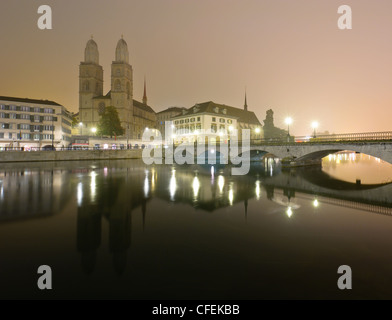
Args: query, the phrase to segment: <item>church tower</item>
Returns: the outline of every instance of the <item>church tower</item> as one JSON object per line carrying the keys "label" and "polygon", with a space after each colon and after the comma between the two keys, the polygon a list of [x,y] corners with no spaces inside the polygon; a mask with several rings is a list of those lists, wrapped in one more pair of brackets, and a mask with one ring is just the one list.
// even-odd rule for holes
{"label": "church tower", "polygon": [[142,100],[144,105],[147,105],[147,101],[146,86],[146,79],[144,79],[144,89],[143,100]]}
{"label": "church tower", "polygon": [[113,106],[115,106],[118,112],[122,127],[125,129],[125,136],[130,137],[131,127],[133,116],[133,74],[132,67],[129,63],[129,53],[127,44],[125,40],[122,38],[118,41],[115,53],[115,61],[112,62],[111,71],[111,102]]}
{"label": "church tower", "polygon": [[80,121],[83,125],[81,132],[84,135],[89,135],[91,128],[96,127],[99,121],[99,117],[98,110],[94,110],[93,97],[102,96],[103,92],[103,68],[99,64],[99,56],[98,47],[95,41],[91,38],[87,43],[85,50],[84,61],[80,63],[79,72],[79,117]]}
{"label": "church tower", "polygon": [[247,111],[248,111],[247,99],[246,94],[246,90],[245,92],[245,97],[244,110]]}

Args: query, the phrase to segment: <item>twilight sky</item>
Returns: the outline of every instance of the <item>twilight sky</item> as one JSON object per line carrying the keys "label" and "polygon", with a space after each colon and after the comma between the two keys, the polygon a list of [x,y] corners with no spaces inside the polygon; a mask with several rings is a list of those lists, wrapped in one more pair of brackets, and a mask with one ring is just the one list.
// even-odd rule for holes
{"label": "twilight sky", "polygon": [[[285,128],[284,117],[291,116],[294,121],[290,128],[292,134],[303,135],[312,133],[311,122],[317,120],[320,124],[319,131],[328,130],[337,133],[360,132],[392,130],[392,0],[149,0],[69,0],[65,1],[41,0],[1,0],[0,5],[1,48],[0,53],[0,95],[53,100],[76,112],[78,108],[78,67],[83,58],[86,44],[92,33],[100,51],[100,63],[104,69],[104,93],[110,89],[110,65],[114,57],[115,47],[122,34],[127,42],[134,73],[134,98],[141,101],[143,93],[143,79],[146,74],[148,102],[157,112],[171,106],[190,107],[199,102],[212,101],[238,107],[243,107],[245,86],[247,91],[249,109],[255,111],[260,121],[264,120],[266,110],[273,108],[275,115],[275,125]],[[353,11],[353,30],[338,30],[338,7],[344,4],[350,5]],[[49,4],[53,11],[53,30],[38,30],[38,6]]]}

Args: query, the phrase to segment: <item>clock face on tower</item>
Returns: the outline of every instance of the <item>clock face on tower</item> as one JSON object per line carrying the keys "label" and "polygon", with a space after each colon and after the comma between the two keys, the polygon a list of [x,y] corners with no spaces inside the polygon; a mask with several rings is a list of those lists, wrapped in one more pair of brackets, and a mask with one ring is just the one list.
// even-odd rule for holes
{"label": "clock face on tower", "polygon": [[105,105],[102,101],[99,105],[99,106],[98,110],[99,114],[103,114],[105,110]]}

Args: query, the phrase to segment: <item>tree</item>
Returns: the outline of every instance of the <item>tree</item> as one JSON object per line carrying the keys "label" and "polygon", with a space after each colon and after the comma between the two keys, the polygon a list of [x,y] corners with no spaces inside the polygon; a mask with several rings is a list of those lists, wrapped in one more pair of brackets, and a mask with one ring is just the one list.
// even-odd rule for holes
{"label": "tree", "polygon": [[119,136],[123,135],[125,131],[123,127],[121,125],[117,109],[113,106],[108,106],[101,115],[97,130],[98,135],[103,136],[108,136],[113,137],[113,135]]}

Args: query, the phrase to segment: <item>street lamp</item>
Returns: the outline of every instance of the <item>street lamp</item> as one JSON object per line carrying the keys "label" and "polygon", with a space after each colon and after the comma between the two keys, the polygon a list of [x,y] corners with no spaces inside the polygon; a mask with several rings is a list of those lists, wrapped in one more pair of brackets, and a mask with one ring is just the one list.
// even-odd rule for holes
{"label": "street lamp", "polygon": [[82,128],[83,124],[81,121],[79,124],[80,131],[80,135],[82,135]]}
{"label": "street lamp", "polygon": [[97,131],[97,130],[95,127],[91,129],[91,130],[94,135]]}
{"label": "street lamp", "polygon": [[288,128],[287,141],[290,142],[290,135],[289,128],[291,123],[292,125],[292,119],[291,117],[287,117],[285,120],[286,125],[287,123]]}
{"label": "street lamp", "polygon": [[313,138],[316,138],[316,128],[318,127],[318,123],[319,122],[316,121],[312,122],[312,127],[314,131]]}

